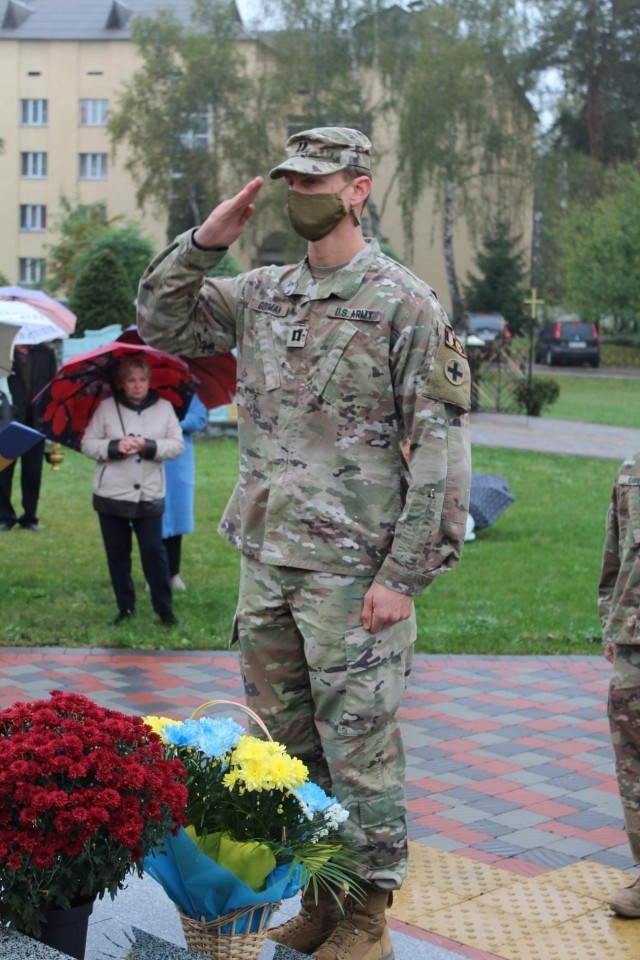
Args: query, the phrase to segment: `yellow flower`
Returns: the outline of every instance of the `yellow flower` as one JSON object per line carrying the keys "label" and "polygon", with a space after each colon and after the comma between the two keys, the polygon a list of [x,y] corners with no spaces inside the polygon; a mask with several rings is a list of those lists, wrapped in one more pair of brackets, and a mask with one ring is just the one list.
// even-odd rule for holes
{"label": "yellow flower", "polygon": [[152,730],[155,733],[164,739],[164,730],[167,724],[174,724],[179,721],[171,718],[151,715],[148,715],[143,718],[144,723],[148,725]]}
{"label": "yellow flower", "polygon": [[242,736],[234,751],[232,761],[232,769],[225,775],[223,782],[229,789],[241,784],[249,791],[275,790],[290,790],[303,785],[309,772],[303,762],[288,755],[284,746],[278,742],[260,740],[250,736]]}

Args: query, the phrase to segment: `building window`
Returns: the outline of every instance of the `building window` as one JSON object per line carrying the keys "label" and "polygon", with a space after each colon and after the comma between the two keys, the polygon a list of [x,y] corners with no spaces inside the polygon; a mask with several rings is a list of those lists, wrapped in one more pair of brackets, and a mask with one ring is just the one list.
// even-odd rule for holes
{"label": "building window", "polygon": [[24,284],[33,285],[41,283],[44,278],[44,259],[34,258],[19,258],[19,281]]}
{"label": "building window", "polygon": [[47,214],[47,209],[46,205],[32,204],[20,204],[20,229],[24,231],[44,231],[46,228]]}
{"label": "building window", "polygon": [[80,153],[80,180],[102,180],[107,178],[107,153]]}
{"label": "building window", "polygon": [[190,114],[188,118],[189,127],[182,133],[179,136],[182,147],[188,150],[205,150],[208,148],[209,138],[208,130],[209,126],[207,114]]}
{"label": "building window", "polygon": [[32,178],[43,179],[47,177],[47,152],[21,152],[21,175],[25,178]]}
{"label": "building window", "polygon": [[46,126],[48,122],[48,99],[21,99],[21,125],[26,126]]}
{"label": "building window", "polygon": [[108,118],[108,99],[80,99],[79,103],[80,113],[80,126],[106,126]]}

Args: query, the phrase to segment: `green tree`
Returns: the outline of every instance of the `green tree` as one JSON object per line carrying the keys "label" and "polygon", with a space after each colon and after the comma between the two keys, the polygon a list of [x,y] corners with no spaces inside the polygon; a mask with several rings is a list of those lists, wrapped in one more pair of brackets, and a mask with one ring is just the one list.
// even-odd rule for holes
{"label": "green tree", "polygon": [[122,223],[122,217],[108,218],[105,205],[101,203],[87,205],[81,204],[74,207],[66,197],[60,200],[62,215],[59,223],[60,241],[48,248],[47,265],[47,289],[53,292],[64,289],[70,297],[77,278],[88,262],[103,249],[111,249],[129,277],[130,286],[136,291],[139,277],[154,253],[153,245],[140,234],[140,226],[133,222]]}
{"label": "green tree", "polygon": [[101,329],[112,324],[119,324],[124,328],[135,322],[135,295],[123,266],[111,249],[105,248],[99,252],[86,263],[79,275],[70,298],[69,307],[77,315],[76,335],[81,335],[87,330]]}
{"label": "green tree", "polygon": [[136,292],[140,278],[155,252],[152,242],[140,235],[139,228],[136,224],[129,224],[120,228],[110,227],[99,233],[89,245],[85,253],[79,256],[76,266],[77,274],[81,272],[90,260],[102,251],[107,249],[111,250],[124,269],[132,289]]}
{"label": "green tree", "polygon": [[398,118],[398,180],[406,236],[413,240],[416,203],[430,185],[436,193],[436,212],[441,216],[443,248],[454,319],[459,319],[463,310],[454,252],[454,229],[459,218],[463,216],[473,235],[478,225],[497,215],[511,220],[520,206],[530,178],[533,112],[525,96],[529,80],[520,38],[516,4],[506,0],[428,0],[416,12],[409,14],[401,50],[383,49],[382,71],[390,96],[390,106]]}
{"label": "green tree", "polygon": [[517,248],[521,240],[512,236],[509,226],[505,221],[498,219],[490,230],[485,233],[483,240],[483,248],[476,256],[477,275],[471,275],[465,289],[465,305],[468,310],[480,312],[498,312],[504,315],[511,331],[516,334],[521,331],[526,321],[523,306],[525,291],[524,282],[527,274],[522,251]]}
{"label": "green tree", "polygon": [[62,290],[70,292],[77,274],[77,265],[78,259],[102,230],[109,224],[104,203],[74,205],[64,195],[60,199],[60,217],[54,225],[60,234],[60,239],[56,244],[49,246],[46,263],[46,289],[52,293]]}
{"label": "green tree", "polygon": [[241,28],[236,6],[211,0],[194,0],[191,25],[184,26],[170,10],[161,11],[155,19],[138,17],[134,21],[131,35],[143,64],[123,86],[109,121],[109,132],[115,149],[127,145],[126,167],[135,182],[138,207],[153,209],[166,218],[168,238],[201,222],[214,205],[237,188],[238,183],[255,174],[257,156],[261,167],[267,154],[265,133],[269,114],[260,107],[260,82],[252,78],[239,40]]}
{"label": "green tree", "polygon": [[622,165],[608,175],[603,196],[596,201],[572,203],[558,229],[558,241],[561,257],[560,264],[565,286],[565,303],[587,320],[597,321],[604,317],[612,317],[619,330],[635,330],[640,312],[640,219],[637,214],[640,207],[640,169],[633,165]]}
{"label": "green tree", "polygon": [[608,166],[637,157],[640,128],[640,43],[640,7],[635,0],[542,0],[539,5],[541,15],[538,41],[532,49],[532,64],[541,69],[553,68],[558,72],[562,87],[553,127],[555,145],[560,150],[587,154],[594,161]]}

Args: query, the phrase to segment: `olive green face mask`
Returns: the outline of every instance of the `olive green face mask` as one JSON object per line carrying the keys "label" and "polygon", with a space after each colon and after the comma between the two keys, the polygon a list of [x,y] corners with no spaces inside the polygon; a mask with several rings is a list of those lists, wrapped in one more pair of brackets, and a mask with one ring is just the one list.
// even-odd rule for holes
{"label": "olive green face mask", "polygon": [[340,194],[334,193],[304,194],[290,189],[287,195],[287,210],[292,227],[300,236],[310,241],[317,241],[328,235],[348,214]]}

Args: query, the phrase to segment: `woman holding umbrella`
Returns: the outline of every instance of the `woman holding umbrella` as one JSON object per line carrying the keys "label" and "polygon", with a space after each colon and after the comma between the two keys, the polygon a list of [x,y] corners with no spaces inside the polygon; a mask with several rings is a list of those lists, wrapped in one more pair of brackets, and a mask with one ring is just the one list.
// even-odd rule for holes
{"label": "woman holding umbrella", "polygon": [[93,486],[93,505],[98,514],[112,583],[119,611],[114,622],[120,624],[132,616],[135,609],[135,590],[131,573],[132,532],[136,534],[144,574],[149,585],[153,608],[163,624],[171,626],[177,623],[173,610],[167,555],[162,540],[162,515],[164,507],[165,485],[163,461],[178,457],[185,448],[181,428],[172,404],[150,389],[151,367],[142,354],[125,357],[119,362],[114,395],[101,400],[82,438],[80,450],[97,462]]}

